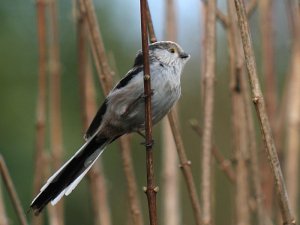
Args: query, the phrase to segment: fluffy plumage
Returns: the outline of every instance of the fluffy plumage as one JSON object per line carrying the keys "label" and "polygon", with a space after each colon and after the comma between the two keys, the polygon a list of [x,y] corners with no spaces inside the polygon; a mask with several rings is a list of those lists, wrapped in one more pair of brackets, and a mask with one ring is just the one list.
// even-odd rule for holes
{"label": "fluffy plumage", "polygon": [[[81,180],[95,162],[107,145],[119,137],[127,133],[143,130],[145,122],[144,108],[143,69],[142,52],[140,49],[136,56],[133,67],[126,75],[110,92],[94,118],[85,135],[86,143],[76,152],[74,156],[61,167],[55,174],[50,177],[45,185],[41,188],[40,192],[32,202],[30,206],[37,214],[41,212],[46,205],[50,202],[54,205],[65,195],[69,195]],[[151,79],[151,83],[153,91],[152,102],[152,119],[154,124],[161,120],[169,111],[181,95],[180,79],[183,68],[190,56],[184,52],[180,46],[174,42],[162,41],[149,45],[149,56]]]}

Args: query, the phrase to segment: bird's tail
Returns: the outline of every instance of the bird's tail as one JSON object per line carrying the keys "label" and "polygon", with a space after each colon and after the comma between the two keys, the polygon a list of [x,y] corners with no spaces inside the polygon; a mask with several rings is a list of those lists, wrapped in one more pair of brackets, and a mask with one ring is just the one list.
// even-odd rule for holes
{"label": "bird's tail", "polygon": [[51,201],[51,204],[54,205],[65,195],[69,195],[82,179],[92,166],[96,160],[101,154],[105,148],[107,144],[111,143],[111,139],[105,138],[107,137],[100,138],[94,135],[76,152],[74,156],[61,167],[55,174],[50,177],[45,185],[41,188],[40,192],[31,203],[30,208],[34,211],[36,215],[40,213],[47,204]]}

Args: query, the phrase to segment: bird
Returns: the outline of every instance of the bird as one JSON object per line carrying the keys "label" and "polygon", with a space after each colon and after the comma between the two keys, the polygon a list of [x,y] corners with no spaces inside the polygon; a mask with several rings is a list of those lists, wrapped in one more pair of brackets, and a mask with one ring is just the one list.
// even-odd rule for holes
{"label": "bird", "polygon": [[[84,136],[85,142],[75,154],[59,169],[50,177],[30,205],[30,209],[33,210],[34,214],[38,215],[49,202],[54,206],[64,195],[68,196],[79,183],[108,145],[123,135],[134,132],[140,132],[145,130],[145,106],[143,62],[143,53],[140,49],[136,55],[133,66],[128,72],[114,87],[109,93],[93,119]],[[155,125],[168,113],[181,96],[181,77],[183,69],[190,56],[177,43],[169,41],[159,41],[149,45],[149,59],[151,86],[152,121]]]}

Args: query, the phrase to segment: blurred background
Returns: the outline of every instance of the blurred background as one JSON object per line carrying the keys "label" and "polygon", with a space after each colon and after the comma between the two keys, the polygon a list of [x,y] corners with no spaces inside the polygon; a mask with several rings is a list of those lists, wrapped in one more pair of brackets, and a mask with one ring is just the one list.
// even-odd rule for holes
{"label": "blurred background", "polygon": [[[0,152],[7,165],[25,212],[33,199],[33,187],[36,111],[38,91],[38,52],[36,12],[35,1],[14,0],[16,1],[0,1],[0,97],[1,108],[0,129]],[[188,157],[192,162],[192,169],[198,190],[200,190],[201,140],[189,125],[189,120],[194,118],[201,122],[201,62],[203,35],[203,17],[202,2],[195,0],[181,1],[175,1],[178,29],[178,42],[192,57],[187,65],[182,78],[182,97],[179,103],[179,113],[181,130]],[[61,85],[62,129],[64,160],[68,159],[83,143],[83,133],[80,104],[76,38],[76,20],[74,14],[74,1],[58,1],[58,20],[61,61]],[[141,48],[139,1],[109,0],[95,0],[94,2],[105,46],[112,68],[116,70],[115,81],[120,79],[132,65],[136,51]],[[218,21],[217,26],[217,50],[215,112],[213,136],[214,143],[228,160],[233,157],[232,150],[231,114],[229,80],[229,63],[225,30]],[[113,143],[102,156],[103,169],[106,179],[107,193],[113,224],[130,224],[128,217],[129,210],[124,175],[118,143]],[[273,7],[274,72],[277,82],[277,95],[279,102],[283,92],[285,77],[289,71],[289,65],[291,54],[291,38],[286,7],[282,1],[274,0]],[[233,198],[234,192],[233,186],[214,162],[213,166],[214,186],[214,224],[228,225],[234,222],[234,202]],[[65,197],[65,224],[93,224],[91,198],[86,180],[82,181],[69,197]],[[140,144],[144,140],[135,133],[132,137],[132,152],[135,172],[137,177],[138,191],[145,220],[148,216],[146,197],[142,189],[146,184],[144,147]],[[165,40],[166,1],[149,0],[155,30],[159,40]],[[256,9],[250,17],[251,30],[259,75],[264,86],[262,75],[262,45],[258,10]],[[154,130],[155,142],[154,148],[156,181],[162,190],[162,148],[161,125],[157,125]],[[193,215],[185,184],[180,173],[181,224],[189,225],[194,224]],[[6,191],[0,182],[6,210],[10,224],[19,224]],[[261,141],[259,129],[256,130],[259,144],[259,158],[265,160],[265,154]],[[103,95],[99,85],[95,78],[98,106],[102,103]],[[162,192],[158,193],[158,215],[162,218]],[[218,6],[226,15],[226,1],[219,1]],[[50,148],[49,136],[46,141],[46,151]],[[27,219],[31,221],[31,214],[27,214]],[[49,123],[45,131],[49,133]]]}

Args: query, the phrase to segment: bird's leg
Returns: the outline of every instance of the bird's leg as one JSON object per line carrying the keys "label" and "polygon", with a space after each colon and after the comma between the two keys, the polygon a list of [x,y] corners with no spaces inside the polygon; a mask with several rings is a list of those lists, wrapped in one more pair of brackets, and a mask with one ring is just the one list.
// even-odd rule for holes
{"label": "bird's leg", "polygon": [[[154,89],[151,89],[150,95],[153,96],[154,94]],[[144,93],[142,96],[144,98],[148,97],[149,96]]]}
{"label": "bird's leg", "polygon": [[[147,142],[141,142],[141,144],[146,146],[147,147],[152,147],[154,144],[154,140],[153,140],[148,144],[145,143]],[[143,137],[145,139],[146,139],[146,135],[141,131],[140,130],[136,131],[136,133]]]}

